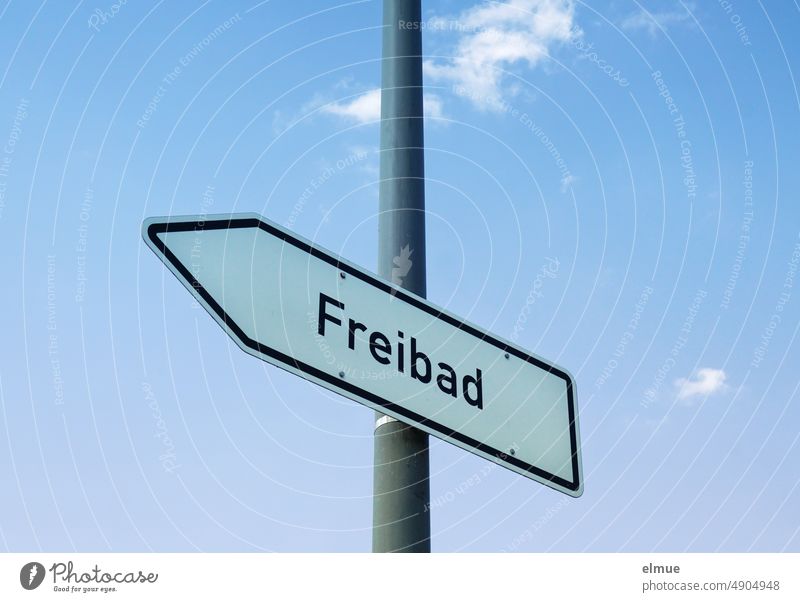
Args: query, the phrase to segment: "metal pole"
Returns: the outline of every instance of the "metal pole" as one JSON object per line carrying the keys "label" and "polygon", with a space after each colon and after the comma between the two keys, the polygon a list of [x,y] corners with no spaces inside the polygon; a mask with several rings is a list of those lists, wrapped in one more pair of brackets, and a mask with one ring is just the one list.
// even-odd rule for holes
{"label": "metal pole", "polygon": [[[379,247],[379,274],[421,296],[426,295],[423,110],[422,77],[421,0],[383,0],[383,57],[382,64]],[[377,413],[374,444],[373,552],[430,552],[430,499],[428,434]]]}

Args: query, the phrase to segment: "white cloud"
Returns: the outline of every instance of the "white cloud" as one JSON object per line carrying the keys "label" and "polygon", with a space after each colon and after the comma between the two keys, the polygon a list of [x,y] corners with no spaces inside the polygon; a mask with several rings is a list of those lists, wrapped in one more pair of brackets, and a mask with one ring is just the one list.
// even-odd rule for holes
{"label": "white cloud", "polygon": [[336,102],[325,105],[321,108],[323,112],[335,115],[363,123],[379,120],[381,111],[381,93],[379,88],[375,88],[349,101]]}
{"label": "white cloud", "polygon": [[641,7],[639,11],[626,17],[621,24],[622,28],[630,31],[637,30],[644,30],[652,37],[672,26],[685,24],[689,25],[693,23],[689,11],[694,9],[692,5],[688,5],[687,10],[677,11],[650,12]]}
{"label": "white cloud", "polygon": [[727,376],[724,370],[711,368],[702,368],[691,378],[682,378],[676,379],[674,384],[678,388],[678,392],[677,396],[679,400],[688,400],[694,397],[701,396],[708,396],[724,390]]}
{"label": "white cloud", "polygon": [[568,41],[581,31],[574,27],[574,5],[572,0],[509,0],[505,2],[485,2],[464,11],[455,19],[460,36],[453,50],[447,54],[453,57],[443,61],[429,60],[424,63],[426,75],[433,80],[448,81],[456,87],[457,93],[468,98],[481,109],[500,110],[502,106],[504,70],[510,70],[521,62],[533,67],[547,56],[552,45]]}
{"label": "white cloud", "polygon": [[[366,123],[379,121],[381,116],[381,92],[379,88],[374,88],[349,101],[335,102],[324,105],[321,110],[325,113],[334,115],[361,123]],[[423,109],[425,117],[434,118],[441,118],[443,114],[443,104],[441,98],[433,94],[425,94],[423,98]]]}
{"label": "white cloud", "polygon": [[423,94],[423,111],[425,117],[436,119],[444,116],[442,99],[438,96],[434,94]]}

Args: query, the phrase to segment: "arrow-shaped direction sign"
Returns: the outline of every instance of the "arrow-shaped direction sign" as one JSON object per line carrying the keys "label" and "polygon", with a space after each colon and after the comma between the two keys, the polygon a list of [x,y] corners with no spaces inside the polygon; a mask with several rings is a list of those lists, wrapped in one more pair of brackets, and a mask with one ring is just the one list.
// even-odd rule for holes
{"label": "arrow-shaped direction sign", "polygon": [[572,496],[581,496],[583,485],[574,381],[567,372],[505,341],[295,235],[254,213],[223,216],[192,216],[146,219],[142,229],[146,243],[244,351],[433,435]]}

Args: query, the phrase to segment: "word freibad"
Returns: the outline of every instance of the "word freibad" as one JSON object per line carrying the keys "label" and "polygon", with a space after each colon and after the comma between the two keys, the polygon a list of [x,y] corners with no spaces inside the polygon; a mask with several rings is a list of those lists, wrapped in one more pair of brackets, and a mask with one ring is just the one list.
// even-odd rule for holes
{"label": "word freibad", "polygon": [[[401,330],[397,330],[397,340],[393,343],[386,334],[376,330],[370,332],[367,325],[349,317],[346,324],[347,349],[355,352],[358,332],[368,333],[367,342],[370,354],[375,361],[383,365],[394,364],[400,374],[407,374],[412,378],[424,384],[430,383],[434,375],[433,362],[427,354],[418,350],[416,337],[411,336],[409,342],[409,352],[406,354],[405,335]],[[459,382],[461,395],[468,404],[479,409],[483,410],[482,371],[477,368],[474,375],[466,374],[460,380],[454,368],[445,362],[436,362],[436,384],[441,392],[454,398],[459,397]],[[319,293],[318,334],[327,338],[326,324],[343,327],[345,304],[327,295]],[[337,312],[333,308],[337,308],[341,313]]]}

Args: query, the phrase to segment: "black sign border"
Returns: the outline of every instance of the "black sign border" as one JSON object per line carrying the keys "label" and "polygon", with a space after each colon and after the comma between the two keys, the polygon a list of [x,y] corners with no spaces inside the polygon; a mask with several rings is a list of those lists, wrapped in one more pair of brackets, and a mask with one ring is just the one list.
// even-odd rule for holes
{"label": "black sign border", "polygon": [[[519,350],[449,315],[375,276],[357,269],[334,255],[293,236],[287,232],[256,217],[198,218],[183,222],[177,217],[170,220],[150,223],[146,229],[146,236],[216,315],[246,347],[346,391],[430,429],[434,435],[438,434],[455,440],[470,448],[476,449],[510,464],[521,470],[551,482],[577,494],[582,489],[580,469],[573,380],[567,373]],[[573,477],[570,481],[521,460],[418,414],[344,380],[336,377],[249,338],[191,273],[167,247],[158,235],[162,233],[243,228],[258,228],[283,241],[386,293],[390,294],[435,317],[516,357],[566,381],[572,468]]]}

